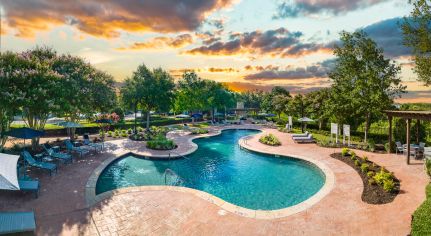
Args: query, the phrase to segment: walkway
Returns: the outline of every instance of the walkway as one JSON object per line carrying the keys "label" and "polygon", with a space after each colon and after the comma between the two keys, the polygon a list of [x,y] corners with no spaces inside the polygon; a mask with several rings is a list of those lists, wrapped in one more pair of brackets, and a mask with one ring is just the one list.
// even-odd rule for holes
{"label": "walkway", "polygon": [[[0,211],[35,210],[38,226],[37,235],[144,235],[148,234],[161,235],[272,235],[280,234],[299,235],[405,235],[409,233],[411,213],[425,200],[424,187],[428,181],[420,162],[407,166],[402,155],[373,154],[357,151],[358,156],[366,155],[372,160],[392,171],[401,181],[401,194],[391,203],[383,205],[370,205],[362,202],[361,195],[363,186],[360,178],[352,168],[337,160],[330,158],[330,154],[339,150],[319,147],[314,144],[294,144],[288,134],[279,132],[273,129],[264,129],[264,132],[273,132],[284,144],[279,147],[268,147],[258,142],[259,135],[249,139],[245,144],[247,148],[283,155],[297,155],[315,159],[330,167],[335,175],[335,185],[331,192],[318,202],[307,209],[288,217],[264,220],[245,217],[229,212],[197,195],[168,188],[161,190],[143,190],[139,187],[122,190],[117,194],[88,208],[85,199],[85,185],[92,172],[106,159],[115,158],[120,152],[139,151],[143,153],[148,151],[125,140],[110,142],[108,151],[102,154],[90,156],[68,166],[61,166],[58,175],[51,177],[47,174],[32,170],[31,175],[40,178],[43,189],[38,199],[33,199],[31,195],[14,192],[0,192]],[[178,151],[184,150],[181,145],[190,145],[190,135],[173,135],[179,145]]]}

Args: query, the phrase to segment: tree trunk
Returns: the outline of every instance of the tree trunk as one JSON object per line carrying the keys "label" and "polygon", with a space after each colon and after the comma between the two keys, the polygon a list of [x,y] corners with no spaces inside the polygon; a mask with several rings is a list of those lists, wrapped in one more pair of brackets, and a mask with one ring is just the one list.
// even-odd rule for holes
{"label": "tree trunk", "polygon": [[365,125],[364,134],[364,142],[367,143],[367,138],[369,127],[370,123],[369,125],[370,119],[370,115],[368,112],[366,115]]}
{"label": "tree trunk", "polygon": [[134,134],[137,134],[137,106],[135,103],[134,110]]}
{"label": "tree trunk", "polygon": [[150,128],[150,111],[147,111],[147,115],[146,128],[148,131]]}
{"label": "tree trunk", "polygon": [[323,121],[320,119],[319,118],[319,123],[318,127],[319,125],[319,130],[323,129],[322,128]]}

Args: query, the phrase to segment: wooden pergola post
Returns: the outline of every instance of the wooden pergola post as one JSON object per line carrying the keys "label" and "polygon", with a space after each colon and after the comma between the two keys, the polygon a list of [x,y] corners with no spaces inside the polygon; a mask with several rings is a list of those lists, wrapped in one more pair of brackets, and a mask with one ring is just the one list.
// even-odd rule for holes
{"label": "wooden pergola post", "polygon": [[392,141],[392,116],[388,116],[389,126],[388,134],[388,138],[389,146],[388,153],[391,153]]}
{"label": "wooden pergola post", "polygon": [[410,164],[410,147],[411,149],[410,144],[410,133],[411,119],[407,119],[406,137],[407,153],[407,164]]}

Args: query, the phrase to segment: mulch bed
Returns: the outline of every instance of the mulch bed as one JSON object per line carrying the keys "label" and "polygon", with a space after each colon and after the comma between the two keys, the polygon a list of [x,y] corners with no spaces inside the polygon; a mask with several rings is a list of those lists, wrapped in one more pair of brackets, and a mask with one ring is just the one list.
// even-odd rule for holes
{"label": "mulch bed", "polygon": [[[354,160],[351,160],[350,156],[343,157],[340,153],[335,153],[330,155],[331,157],[341,161],[352,167],[358,173],[361,178],[363,182],[364,188],[362,194],[362,200],[367,203],[372,204],[384,204],[392,202],[399,193],[400,191],[400,182],[395,176],[393,180],[394,180],[395,184],[395,188],[392,192],[388,192],[384,191],[382,186],[375,184],[371,186],[368,182],[369,176],[368,178],[367,173],[363,173],[360,167],[355,165]],[[380,171],[381,167],[375,163],[375,167],[373,169],[373,162],[367,160],[367,164],[369,164],[369,171],[373,171],[376,172]]]}

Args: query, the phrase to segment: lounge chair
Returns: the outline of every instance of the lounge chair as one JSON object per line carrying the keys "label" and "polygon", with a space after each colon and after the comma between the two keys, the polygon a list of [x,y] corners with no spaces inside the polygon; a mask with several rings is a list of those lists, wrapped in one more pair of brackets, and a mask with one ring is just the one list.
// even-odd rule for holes
{"label": "lounge chair", "polygon": [[307,135],[309,136],[303,137],[293,137],[293,140],[297,143],[311,143],[315,142],[315,141],[312,136],[312,134]]}
{"label": "lounge chair", "polygon": [[50,174],[51,176],[53,171],[57,172],[57,165],[50,163],[38,161],[35,160],[28,151],[24,151],[23,150],[22,155],[24,159],[30,166],[35,167],[42,169],[49,170],[50,172]]}
{"label": "lounge chair", "polygon": [[90,136],[86,134],[83,136],[84,144],[85,145],[86,145],[95,149],[96,153],[99,148],[101,152],[103,149],[103,144],[97,143],[92,142],[89,137]]}
{"label": "lounge chair", "polygon": [[36,228],[35,217],[33,212],[1,212],[0,215],[0,234],[12,234],[30,232],[34,232]]}
{"label": "lounge chair", "polygon": [[18,180],[18,183],[21,191],[33,192],[34,193],[36,198],[37,198],[39,194],[40,184],[39,186],[39,181],[33,180]]}
{"label": "lounge chair", "polygon": [[65,140],[66,149],[71,153],[72,152],[79,153],[81,157],[86,154],[89,153],[89,150],[79,147],[75,147],[71,142],[70,140]]}
{"label": "lounge chair", "polygon": [[306,137],[310,134],[309,133],[307,130],[305,133],[297,134],[293,134],[291,135],[292,139],[296,137]]}
{"label": "lounge chair", "polygon": [[52,148],[49,147],[45,144],[44,143],[43,147],[46,152],[50,157],[58,159],[64,162],[65,163],[72,163],[73,160],[71,155],[70,155],[66,153],[55,152]]}
{"label": "lounge chair", "polygon": [[399,141],[395,143],[396,145],[396,154],[398,154],[398,152],[403,153],[404,153],[404,148],[402,144],[401,145],[401,141],[400,143]]}

